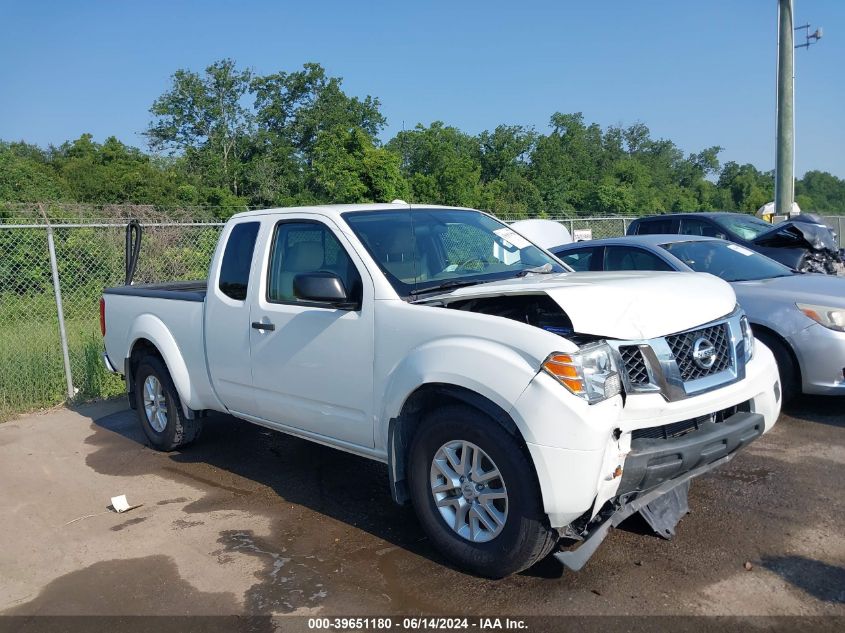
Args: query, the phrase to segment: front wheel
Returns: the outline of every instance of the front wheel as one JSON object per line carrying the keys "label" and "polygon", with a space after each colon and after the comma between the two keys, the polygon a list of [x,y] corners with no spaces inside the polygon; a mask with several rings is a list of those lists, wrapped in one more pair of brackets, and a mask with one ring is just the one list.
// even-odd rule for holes
{"label": "front wheel", "polygon": [[412,500],[422,526],[438,550],[460,567],[485,577],[500,578],[529,567],[549,553],[556,543],[558,534],[548,526],[532,464],[518,439],[508,433],[496,422],[473,408],[457,405],[437,409],[424,418],[411,446],[409,473]]}

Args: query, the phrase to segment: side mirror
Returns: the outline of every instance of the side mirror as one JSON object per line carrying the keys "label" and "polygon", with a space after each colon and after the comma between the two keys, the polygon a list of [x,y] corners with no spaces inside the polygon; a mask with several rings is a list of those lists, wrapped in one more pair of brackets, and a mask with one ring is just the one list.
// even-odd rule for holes
{"label": "side mirror", "polygon": [[340,309],[353,310],[358,306],[350,300],[343,283],[339,276],[331,272],[321,271],[297,274],[294,278],[293,283],[294,296],[300,300],[327,304]]}

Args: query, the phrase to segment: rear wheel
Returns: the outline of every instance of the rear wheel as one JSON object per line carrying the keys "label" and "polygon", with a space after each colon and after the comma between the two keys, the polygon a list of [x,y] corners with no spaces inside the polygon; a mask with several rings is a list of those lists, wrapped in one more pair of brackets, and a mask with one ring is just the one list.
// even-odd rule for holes
{"label": "rear wheel", "polygon": [[424,418],[412,444],[409,468],[411,494],[416,512],[424,529],[439,551],[461,568],[486,577],[498,578],[526,569],[549,553],[557,541],[557,532],[548,527],[533,467],[518,440],[491,419],[473,408],[457,405],[440,408]]}
{"label": "rear wheel", "polygon": [[163,451],[170,451],[194,441],[200,434],[202,424],[200,419],[188,419],[184,414],[179,397],[166,366],[158,356],[149,355],[142,358],[135,373],[135,383],[136,409],[142,429],[154,448]]}
{"label": "rear wheel", "polygon": [[776,361],[779,370],[782,394],[782,399],[784,403],[788,402],[795,398],[801,392],[800,373],[794,358],[786,345],[779,339],[765,332],[760,332],[754,331],[755,337],[768,347],[772,352]]}

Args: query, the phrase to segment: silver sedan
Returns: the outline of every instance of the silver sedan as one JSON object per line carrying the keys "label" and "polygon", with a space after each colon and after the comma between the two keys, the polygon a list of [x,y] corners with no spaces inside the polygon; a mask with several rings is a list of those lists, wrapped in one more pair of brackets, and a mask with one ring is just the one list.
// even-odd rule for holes
{"label": "silver sedan", "polygon": [[845,395],[845,278],[816,274],[801,274],[742,246],[718,239],[678,235],[645,235],[580,242],[548,249],[577,271],[659,270],[710,273],[731,283],[739,302],[749,317],[756,337],[773,351],[779,366],[785,399],[799,392],[810,394]]}

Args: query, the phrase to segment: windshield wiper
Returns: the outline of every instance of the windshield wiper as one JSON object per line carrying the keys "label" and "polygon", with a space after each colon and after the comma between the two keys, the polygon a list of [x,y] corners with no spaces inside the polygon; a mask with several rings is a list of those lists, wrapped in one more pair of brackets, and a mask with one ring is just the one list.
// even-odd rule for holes
{"label": "windshield wiper", "polygon": [[457,288],[475,285],[483,282],[477,280],[449,280],[437,285],[413,290],[409,292],[409,296],[414,297],[419,297],[420,295],[455,289]]}
{"label": "windshield wiper", "polygon": [[551,263],[546,263],[541,266],[533,268],[524,269],[516,273],[515,277],[524,277],[530,274],[550,274],[554,272],[553,267]]}

